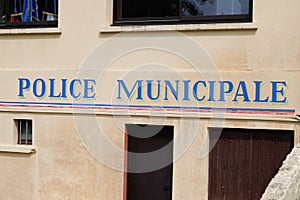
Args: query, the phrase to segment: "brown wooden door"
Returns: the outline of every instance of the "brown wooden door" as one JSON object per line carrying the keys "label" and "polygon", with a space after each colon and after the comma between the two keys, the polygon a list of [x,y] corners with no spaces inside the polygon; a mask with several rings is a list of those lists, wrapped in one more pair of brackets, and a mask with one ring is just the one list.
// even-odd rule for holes
{"label": "brown wooden door", "polygon": [[[293,145],[294,131],[270,130],[231,129],[220,129],[214,128],[210,130],[210,145],[216,144],[215,145],[209,155],[209,199],[212,200],[252,200],[259,199],[264,192],[268,184],[278,171],[283,161],[292,149]],[[218,140],[218,132],[221,131],[221,135]]]}
{"label": "brown wooden door", "polygon": [[[126,124],[127,133],[127,151],[146,155],[139,159],[133,156],[129,152],[127,155],[127,170],[129,171],[126,175],[126,188],[127,186],[126,197],[127,200],[172,200],[172,194],[173,154],[173,143],[169,143],[173,141],[173,126],[144,125]],[[151,170],[151,166],[155,167],[159,165],[153,164],[162,161],[168,163],[167,165],[154,171],[151,171],[143,173],[128,173],[134,171],[139,171],[142,169]],[[145,154],[164,148],[165,147],[164,151],[159,156],[149,157]]]}

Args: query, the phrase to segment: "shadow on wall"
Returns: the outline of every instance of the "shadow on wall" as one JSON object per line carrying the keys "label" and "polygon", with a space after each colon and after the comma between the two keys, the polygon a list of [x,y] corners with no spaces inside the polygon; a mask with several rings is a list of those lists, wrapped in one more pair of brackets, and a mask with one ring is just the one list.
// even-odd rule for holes
{"label": "shadow on wall", "polygon": [[272,199],[281,200],[300,200],[300,144],[298,144],[291,152],[287,157],[283,164],[279,170],[279,171],[272,180],[269,184],[262,197],[261,200],[268,200]]}

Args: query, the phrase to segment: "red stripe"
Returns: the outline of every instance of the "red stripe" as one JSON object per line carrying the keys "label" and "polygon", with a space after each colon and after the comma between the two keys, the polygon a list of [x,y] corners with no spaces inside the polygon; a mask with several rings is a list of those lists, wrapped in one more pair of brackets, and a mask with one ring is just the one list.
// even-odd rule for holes
{"label": "red stripe", "polygon": [[68,109],[83,109],[104,110],[116,110],[143,111],[163,111],[176,112],[180,111],[186,113],[222,113],[243,114],[252,114],[273,115],[292,115],[295,113],[293,112],[282,112],[274,111],[244,110],[240,110],[239,111],[237,107],[236,110],[228,110],[224,109],[224,110],[201,109],[196,109],[172,108],[144,108],[138,107],[140,108],[128,107],[129,108],[123,107],[118,107],[86,106],[78,106],[50,105],[18,105],[4,104],[0,104],[1,107],[21,107],[40,108],[61,109],[61,108]]}

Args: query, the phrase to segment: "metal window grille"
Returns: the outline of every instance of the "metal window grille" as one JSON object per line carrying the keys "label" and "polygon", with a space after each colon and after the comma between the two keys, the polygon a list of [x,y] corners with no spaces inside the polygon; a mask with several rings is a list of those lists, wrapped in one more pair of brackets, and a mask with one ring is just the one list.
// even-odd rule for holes
{"label": "metal window grille", "polygon": [[23,120],[17,120],[18,136],[18,144],[23,145],[31,145],[32,143],[32,120],[25,120],[21,119]]}

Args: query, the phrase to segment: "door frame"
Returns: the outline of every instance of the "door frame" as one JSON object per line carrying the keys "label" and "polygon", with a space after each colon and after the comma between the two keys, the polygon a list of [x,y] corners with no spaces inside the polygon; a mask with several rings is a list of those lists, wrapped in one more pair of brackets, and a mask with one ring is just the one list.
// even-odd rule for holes
{"label": "door frame", "polygon": [[[133,124],[134,125],[138,125],[149,126],[156,125],[165,127],[166,126],[172,126],[173,128],[173,141],[172,139],[173,144],[172,153],[173,160],[174,162],[174,146],[175,130],[175,126],[173,125],[165,124],[161,125],[157,124],[152,124],[134,123],[126,123],[124,124],[125,128],[124,147],[124,162],[123,181],[123,200],[127,200],[127,176],[128,158],[128,140],[129,142],[128,134],[127,125]],[[172,174],[171,179],[172,177],[171,194],[171,199],[173,199],[173,195],[174,177],[174,163],[173,161],[172,164]]]}

